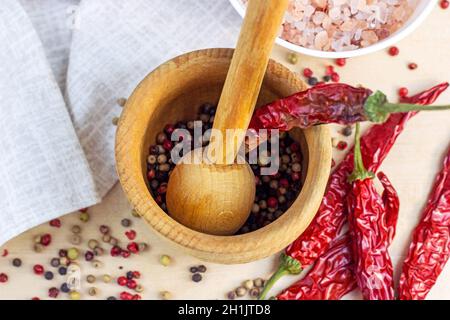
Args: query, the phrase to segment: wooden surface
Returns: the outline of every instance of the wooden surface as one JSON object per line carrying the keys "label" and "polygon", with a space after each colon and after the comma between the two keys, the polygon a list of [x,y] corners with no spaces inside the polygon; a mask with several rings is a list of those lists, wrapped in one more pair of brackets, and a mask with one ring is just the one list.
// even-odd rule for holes
{"label": "wooden surface", "polygon": [[[411,120],[382,167],[398,189],[402,202],[397,235],[391,248],[398,280],[400,267],[409,244],[411,232],[418,221],[443,155],[450,141],[450,113],[423,113]],[[83,273],[119,275],[118,265],[124,265],[126,269],[138,269],[145,273],[142,282],[146,289],[144,298],[157,299],[160,290],[170,290],[177,299],[222,299],[227,291],[239,285],[242,280],[269,275],[274,268],[279,256],[270,257],[260,261],[242,265],[220,265],[207,263],[209,270],[201,283],[191,283],[187,268],[200,262],[163,241],[156,234],[148,231],[146,226],[134,219],[133,228],[137,230],[139,239],[151,243],[152,249],[147,253],[124,262],[120,259],[104,259],[105,267],[97,271],[90,267],[83,268]],[[413,92],[450,79],[450,30],[448,26],[450,12],[436,8],[424,24],[410,36],[399,44],[401,52],[397,58],[391,58],[384,51],[365,57],[351,59],[345,68],[339,70],[343,81],[355,84],[360,83],[375,89],[382,89],[393,98],[398,87],[405,84]],[[0,284],[0,298],[9,299],[28,298],[34,296],[44,297],[47,288],[61,281],[47,281],[32,274],[31,265],[37,262],[46,263],[56,252],[56,248],[68,246],[69,229],[71,224],[78,223],[76,213],[63,218],[63,228],[58,231],[45,225],[25,233],[4,246],[11,252],[7,258],[0,258],[0,272],[9,273],[10,281],[6,284]],[[92,221],[84,228],[83,237],[88,240],[90,234],[97,236],[97,225],[105,223],[112,226],[116,234],[123,233],[124,229],[120,225],[121,218],[129,216],[130,208],[118,185],[108,195],[101,204],[91,209]],[[444,270],[428,298],[433,299],[450,299],[450,262]],[[54,244],[40,255],[32,252],[32,236],[46,231],[52,231],[56,239]],[[290,68],[299,72],[305,65],[320,71],[329,61],[302,57],[301,62]],[[119,286],[98,284],[100,298],[120,292]],[[160,253],[173,256],[173,265],[165,268],[158,263]],[[277,47],[273,57],[286,64],[286,50]],[[21,269],[10,267],[10,260],[14,257],[21,257],[25,263]],[[288,285],[296,277],[287,277],[276,286],[275,291]],[[409,62],[417,62],[420,68],[410,72],[405,65]],[[439,101],[450,102],[450,92],[446,92]],[[89,298],[86,293],[87,287],[84,283],[83,298]],[[353,293],[346,298],[359,298],[359,294]],[[342,157],[343,152],[335,152],[336,158]]]}
{"label": "wooden surface", "polygon": [[[150,194],[145,180],[146,161],[150,145],[154,143],[155,137],[166,123],[175,123],[181,119],[194,119],[198,109],[193,107],[208,102],[216,103],[219,99],[230,63],[233,49],[211,49],[190,53],[176,58],[160,67],[146,77],[131,96],[122,114],[116,138],[116,154],[117,168],[122,186],[131,203],[153,229],[192,254],[205,260],[229,264],[253,261],[270,255],[289,244],[308,225],[319,205],[327,182],[331,159],[331,147],[328,127],[318,126],[304,131],[309,155],[309,173],[299,196],[294,203],[291,210],[271,224],[255,232],[243,235],[226,237],[215,236],[194,231],[176,222],[157,206]],[[258,103],[263,104],[282,96],[287,96],[305,88],[305,83],[280,64],[271,61],[268,66]],[[170,90],[166,86],[171,83]],[[233,190],[227,190],[228,195]]]}

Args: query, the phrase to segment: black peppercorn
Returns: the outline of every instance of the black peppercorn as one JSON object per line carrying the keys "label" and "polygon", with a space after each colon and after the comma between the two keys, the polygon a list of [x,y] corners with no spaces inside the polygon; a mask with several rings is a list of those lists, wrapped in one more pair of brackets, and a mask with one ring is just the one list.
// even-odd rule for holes
{"label": "black peppercorn", "polygon": [[309,78],[308,79],[308,84],[311,86],[313,86],[317,84],[318,83],[318,79],[315,77],[311,77]]}
{"label": "black peppercorn", "polygon": [[51,280],[55,277],[54,276],[53,272],[49,271],[48,271],[46,272],[45,272],[44,276],[46,280]]}
{"label": "black peppercorn", "polygon": [[16,259],[13,259],[12,264],[14,267],[19,267],[23,264],[22,263],[21,259],[17,258],[14,258]]}
{"label": "black peppercorn", "polygon": [[67,273],[67,268],[65,267],[61,267],[58,269],[58,273],[61,275],[66,275]]}
{"label": "black peppercorn", "polygon": [[190,267],[190,272],[193,273],[197,273],[198,272],[198,268],[196,267]]}
{"label": "black peppercorn", "polygon": [[50,263],[52,267],[56,267],[55,268],[60,266],[60,259],[58,258],[53,258]]}
{"label": "black peppercorn", "polygon": [[195,282],[199,282],[203,279],[202,278],[201,274],[197,273],[196,273],[192,275],[192,281]]}
{"label": "black peppercorn", "polygon": [[198,267],[198,272],[203,273],[205,273],[207,269],[205,265],[201,265],[199,266]]}
{"label": "black peppercorn", "polygon": [[67,293],[70,292],[70,289],[67,283],[63,283],[60,288],[60,289],[63,293]]}

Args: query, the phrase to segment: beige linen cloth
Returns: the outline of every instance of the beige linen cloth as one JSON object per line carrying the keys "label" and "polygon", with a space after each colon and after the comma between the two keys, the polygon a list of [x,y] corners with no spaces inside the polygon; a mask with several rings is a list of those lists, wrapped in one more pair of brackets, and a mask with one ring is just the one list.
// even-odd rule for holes
{"label": "beige linen cloth", "polygon": [[2,0],[0,7],[0,137],[0,245],[25,230],[59,216],[98,203],[117,181],[114,164],[114,142],[115,128],[112,124],[113,117],[120,115],[121,109],[116,102],[118,98],[127,97],[142,78],[161,63],[177,55],[193,50],[212,47],[234,47],[241,21],[227,0]]}

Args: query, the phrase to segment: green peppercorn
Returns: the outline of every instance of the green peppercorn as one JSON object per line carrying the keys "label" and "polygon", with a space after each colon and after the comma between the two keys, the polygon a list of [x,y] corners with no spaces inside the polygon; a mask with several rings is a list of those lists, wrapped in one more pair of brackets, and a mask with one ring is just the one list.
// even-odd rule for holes
{"label": "green peppercorn", "polygon": [[298,60],[298,58],[297,54],[293,53],[289,53],[287,56],[287,58],[288,62],[294,65],[297,64]]}
{"label": "green peppercorn", "polygon": [[75,291],[71,291],[69,294],[70,299],[73,300],[80,300],[81,296],[79,292]]}
{"label": "green peppercorn", "polygon": [[138,212],[134,209],[131,211],[131,214],[133,217],[140,218],[140,216]]}
{"label": "green peppercorn", "polygon": [[172,298],[172,294],[168,291],[164,291],[160,292],[160,295],[163,300],[170,300]]}
{"label": "green peppercorn", "polygon": [[89,221],[90,217],[88,213],[86,212],[81,212],[79,217],[81,221],[85,223]]}
{"label": "green peppercorn", "polygon": [[111,239],[111,236],[108,234],[106,234],[102,236],[102,241],[106,243],[109,243]]}
{"label": "green peppercorn", "polygon": [[161,255],[160,259],[160,263],[164,266],[166,267],[170,265],[171,263],[171,257],[167,255]]}
{"label": "green peppercorn", "polygon": [[112,280],[111,276],[107,274],[104,274],[102,278],[104,283],[110,283]]}
{"label": "green peppercorn", "polygon": [[71,260],[76,260],[78,258],[79,254],[79,253],[78,249],[74,248],[70,248],[67,253],[67,257]]}

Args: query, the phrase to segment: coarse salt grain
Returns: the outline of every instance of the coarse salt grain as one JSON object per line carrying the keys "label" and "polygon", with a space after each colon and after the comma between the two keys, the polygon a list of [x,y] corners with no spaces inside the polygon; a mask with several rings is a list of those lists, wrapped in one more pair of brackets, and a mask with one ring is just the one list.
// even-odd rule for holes
{"label": "coarse salt grain", "polygon": [[[325,51],[347,51],[369,46],[388,37],[402,27],[412,15],[417,5],[417,0],[290,0],[281,32],[281,37],[290,42],[307,48]],[[242,0],[245,5],[249,0]]]}

